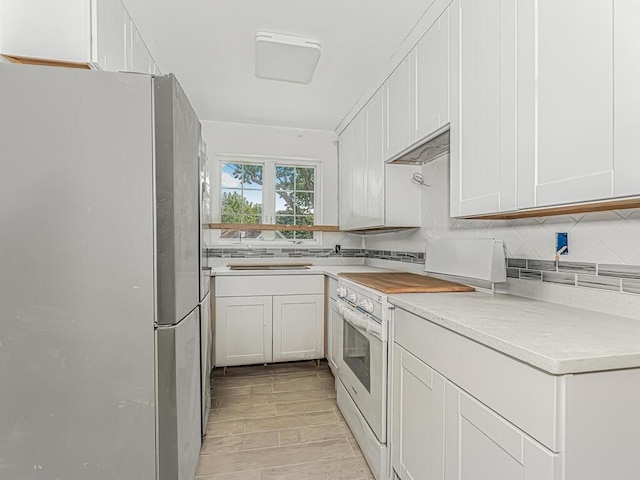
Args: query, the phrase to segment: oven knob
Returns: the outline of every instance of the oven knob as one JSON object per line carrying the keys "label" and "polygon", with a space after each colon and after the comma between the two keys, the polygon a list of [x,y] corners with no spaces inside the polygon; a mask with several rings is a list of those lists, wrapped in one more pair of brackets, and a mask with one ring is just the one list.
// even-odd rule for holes
{"label": "oven knob", "polygon": [[347,293],[347,291],[345,287],[338,287],[336,291],[337,295],[339,298],[343,298],[346,297]]}
{"label": "oven knob", "polygon": [[350,302],[355,304],[357,301],[357,295],[355,293],[351,293],[350,295],[349,293],[348,299]]}
{"label": "oven knob", "polygon": [[373,313],[374,311],[374,304],[370,300],[365,298],[360,302],[359,306],[365,311],[369,313]]}

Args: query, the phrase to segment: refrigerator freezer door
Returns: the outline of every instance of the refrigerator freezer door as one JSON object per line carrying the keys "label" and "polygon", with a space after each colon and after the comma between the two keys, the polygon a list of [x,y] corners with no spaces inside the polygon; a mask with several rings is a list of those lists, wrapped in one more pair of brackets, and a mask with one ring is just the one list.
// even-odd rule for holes
{"label": "refrigerator freezer door", "polygon": [[199,308],[195,308],[185,319],[173,326],[161,326],[157,328],[158,382],[158,422],[159,480],[194,480],[201,443],[200,319]]}
{"label": "refrigerator freezer door", "polygon": [[187,315],[198,305],[200,298],[200,257],[199,244],[200,232],[199,175],[200,123],[186,96],[173,75],[162,77],[154,77],[155,109],[155,118],[157,241],[158,325],[172,325]]}
{"label": "refrigerator freezer door", "polygon": [[201,138],[200,145],[199,167],[200,169],[200,254],[201,258],[200,262],[201,270],[200,293],[200,300],[202,301],[210,290],[210,279],[211,269],[207,267],[207,262],[206,241],[205,234],[211,221],[210,183],[208,163],[206,152],[206,144]]}
{"label": "refrigerator freezer door", "polygon": [[111,480],[119,478],[156,480],[154,346],[154,240],[152,84],[150,76],[56,68],[0,64],[0,87],[4,93],[0,113],[0,343],[0,479],[54,480]]}
{"label": "refrigerator freezer door", "polygon": [[210,378],[212,367],[212,338],[210,294],[207,294],[200,306],[201,319],[200,319],[201,351],[201,373],[202,395],[202,434],[204,437],[206,433],[208,420],[211,408],[211,385]]}

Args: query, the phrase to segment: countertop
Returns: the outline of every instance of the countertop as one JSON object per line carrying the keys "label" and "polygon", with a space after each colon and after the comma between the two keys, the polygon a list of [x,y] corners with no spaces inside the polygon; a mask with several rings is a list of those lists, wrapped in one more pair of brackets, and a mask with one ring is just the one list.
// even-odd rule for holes
{"label": "countertop", "polygon": [[396,306],[512,357],[554,375],[558,375],[640,367],[640,320],[602,313],[504,294],[473,293],[460,293],[405,294],[388,296],[389,302]]}
{"label": "countertop", "polygon": [[373,267],[362,265],[314,265],[307,269],[295,270],[231,270],[227,267],[213,267],[211,271],[211,276],[226,276],[269,275],[326,275],[337,280],[339,273],[353,273],[390,272],[394,270]]}

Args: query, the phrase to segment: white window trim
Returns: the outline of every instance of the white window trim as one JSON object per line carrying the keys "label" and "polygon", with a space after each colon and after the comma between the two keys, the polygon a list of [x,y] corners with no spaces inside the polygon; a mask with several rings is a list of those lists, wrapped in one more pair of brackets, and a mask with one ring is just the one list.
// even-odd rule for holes
{"label": "white window trim", "polygon": [[[322,162],[314,159],[293,157],[285,157],[254,155],[228,154],[214,154],[211,185],[211,207],[212,223],[221,223],[221,180],[222,164],[227,163],[259,164],[264,165],[263,178],[263,224],[275,224],[275,165],[288,166],[315,167],[314,192],[314,225],[322,224],[322,183],[323,177]],[[259,246],[263,248],[272,246],[277,247],[282,246],[291,247],[295,245],[306,246],[313,246],[322,245],[322,232],[314,232],[314,240],[259,240],[253,239],[242,241],[235,239],[220,239],[220,229],[210,230],[210,239],[209,246],[223,246],[246,247]]]}

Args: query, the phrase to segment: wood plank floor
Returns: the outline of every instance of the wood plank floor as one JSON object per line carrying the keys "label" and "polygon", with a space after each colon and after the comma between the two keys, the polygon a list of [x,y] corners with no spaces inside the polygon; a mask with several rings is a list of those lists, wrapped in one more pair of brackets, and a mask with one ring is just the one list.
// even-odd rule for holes
{"label": "wood plank floor", "polygon": [[295,362],[295,363],[229,368],[227,376],[222,376],[222,370],[215,370],[213,375],[212,408],[207,431],[199,461],[197,476],[198,480],[371,480],[373,477],[357,444],[336,405],[334,379],[325,361],[318,368],[314,362]]}

